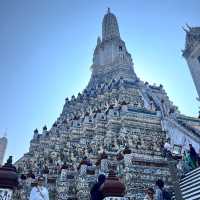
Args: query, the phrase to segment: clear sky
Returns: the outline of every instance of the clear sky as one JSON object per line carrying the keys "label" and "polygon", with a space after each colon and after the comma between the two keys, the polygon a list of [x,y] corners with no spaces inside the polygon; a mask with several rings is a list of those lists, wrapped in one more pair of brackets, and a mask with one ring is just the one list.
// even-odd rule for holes
{"label": "clear sky", "polygon": [[163,84],[170,98],[183,114],[197,116],[199,105],[196,100],[197,94],[187,65],[181,53],[185,43],[185,33],[181,28],[186,22],[192,26],[200,26],[200,0],[112,0],[108,1],[102,0],[0,0],[0,89],[1,93],[0,102],[0,136],[6,129],[9,142],[6,155],[13,155],[15,160],[28,151],[29,142],[33,135],[33,129],[38,128],[40,132],[45,124],[49,129],[61,112],[65,98],[82,91],[87,84],[91,74],[90,67],[92,63],[92,56],[96,43],[97,36],[101,34],[101,27],[102,19],[108,7],[117,16],[120,30],[121,36],[133,58],[135,70],[140,79],[152,83]]}

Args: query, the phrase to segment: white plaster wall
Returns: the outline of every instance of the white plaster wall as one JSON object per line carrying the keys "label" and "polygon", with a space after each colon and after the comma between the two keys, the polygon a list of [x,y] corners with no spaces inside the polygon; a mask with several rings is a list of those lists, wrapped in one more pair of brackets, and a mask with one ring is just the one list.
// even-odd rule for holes
{"label": "white plaster wall", "polygon": [[183,149],[189,149],[189,144],[192,144],[196,151],[199,152],[200,148],[200,143],[191,137],[187,135],[186,134],[186,133],[169,121],[165,119],[166,120],[162,120],[162,125],[165,131],[167,131],[168,136],[172,139],[171,140],[172,145],[175,144],[177,144],[183,146]]}

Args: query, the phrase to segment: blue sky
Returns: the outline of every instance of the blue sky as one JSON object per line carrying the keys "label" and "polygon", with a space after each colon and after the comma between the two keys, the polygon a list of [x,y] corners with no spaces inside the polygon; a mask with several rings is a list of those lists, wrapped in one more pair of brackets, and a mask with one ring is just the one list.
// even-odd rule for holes
{"label": "blue sky", "polygon": [[28,151],[29,143],[35,128],[41,129],[45,124],[49,129],[61,112],[65,98],[82,91],[87,84],[91,74],[90,67],[92,63],[92,55],[95,47],[97,36],[101,34],[101,27],[102,19],[108,7],[117,16],[122,39],[126,42],[127,47],[132,56],[136,73],[143,80],[152,83],[163,84],[170,98],[183,114],[197,116],[199,104],[196,100],[197,94],[187,65],[181,53],[185,43],[185,33],[181,28],[186,22],[192,26],[200,26],[200,0],[194,0],[125,0],[54,0],[11,0],[0,0],[0,89],[1,93],[0,104],[0,136],[6,129],[9,142],[6,155],[13,155],[15,160]]}

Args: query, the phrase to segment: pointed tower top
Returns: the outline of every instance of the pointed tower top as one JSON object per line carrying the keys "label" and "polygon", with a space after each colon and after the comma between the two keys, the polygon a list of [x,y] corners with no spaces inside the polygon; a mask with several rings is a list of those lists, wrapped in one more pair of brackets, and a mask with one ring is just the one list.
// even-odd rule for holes
{"label": "pointed tower top", "polygon": [[108,10],[103,19],[102,28],[102,40],[109,40],[109,39],[117,37],[120,38],[119,28],[118,25],[116,16],[110,12],[110,8],[108,8]]}
{"label": "pointed tower top", "polygon": [[6,128],[3,134],[3,138],[7,138],[7,130]]}

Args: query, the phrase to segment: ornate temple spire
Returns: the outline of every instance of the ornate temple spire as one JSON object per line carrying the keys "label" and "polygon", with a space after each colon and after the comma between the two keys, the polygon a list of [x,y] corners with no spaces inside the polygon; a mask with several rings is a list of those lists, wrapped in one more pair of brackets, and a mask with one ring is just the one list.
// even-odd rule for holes
{"label": "ornate temple spire", "polygon": [[103,19],[102,28],[102,40],[106,40],[117,37],[121,38],[120,37],[119,29],[116,16],[110,12],[110,8],[108,8],[107,15],[106,13]]}
{"label": "ornate temple spire", "polygon": [[125,43],[120,36],[119,29],[116,16],[112,14],[109,8],[107,12],[104,16],[102,24],[102,39],[100,38],[97,39],[97,44],[94,51],[93,58],[93,63],[91,67],[92,71],[92,75],[89,83],[87,89],[96,88],[97,85],[102,84],[108,83],[112,80],[119,80],[121,76],[126,80],[133,82],[137,79],[137,77],[134,71],[132,59],[131,54],[127,51]]}

